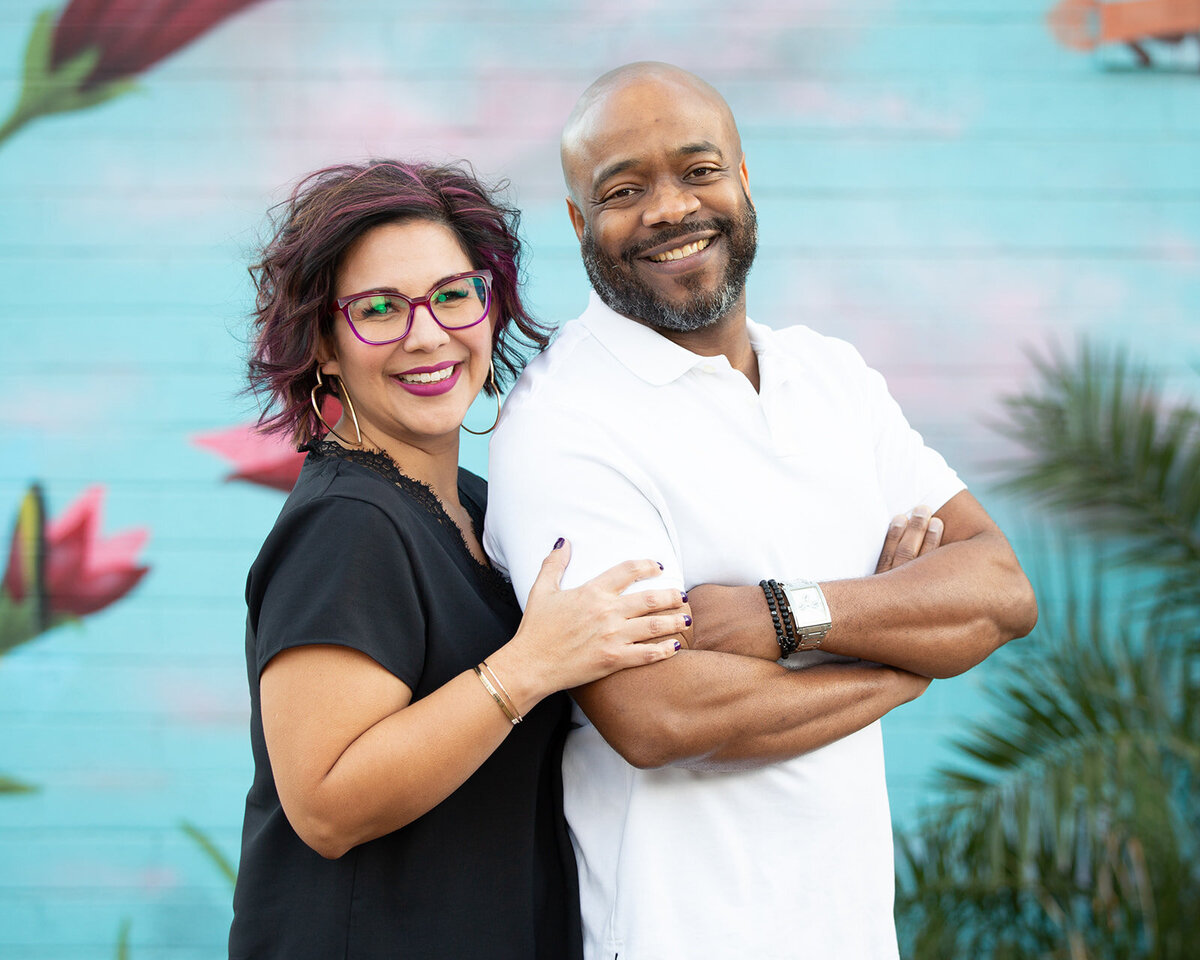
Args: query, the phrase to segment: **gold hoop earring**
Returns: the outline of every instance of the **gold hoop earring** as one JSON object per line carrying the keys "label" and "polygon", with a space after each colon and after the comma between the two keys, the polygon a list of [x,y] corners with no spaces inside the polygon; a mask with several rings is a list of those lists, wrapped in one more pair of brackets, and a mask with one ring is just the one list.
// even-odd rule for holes
{"label": "gold hoop earring", "polygon": [[496,428],[501,411],[501,404],[500,393],[496,384],[494,373],[494,362],[490,362],[489,367],[489,381],[492,387],[496,401],[496,416],[491,426],[483,431],[476,431],[466,426],[465,422],[461,425],[462,429],[476,436],[482,436],[490,433]]}
{"label": "gold hoop earring", "polygon": [[327,430],[344,443],[350,446],[362,446],[362,435],[350,395],[340,380],[332,375],[329,389],[332,395],[337,396],[351,416],[356,432],[356,441],[352,442],[345,438],[332,427],[322,416],[317,398],[317,392],[325,386],[319,366],[316,370],[316,383],[310,392],[310,401],[316,417]]}

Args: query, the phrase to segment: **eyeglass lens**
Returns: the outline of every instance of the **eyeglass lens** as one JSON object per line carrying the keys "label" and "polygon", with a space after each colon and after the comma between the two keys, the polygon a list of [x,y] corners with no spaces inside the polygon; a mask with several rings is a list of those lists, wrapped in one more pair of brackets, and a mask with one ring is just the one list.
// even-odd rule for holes
{"label": "eyeglass lens", "polygon": [[[444,328],[457,329],[470,326],[478,322],[486,315],[488,304],[487,286],[483,277],[469,276],[446,281],[434,288],[428,296],[428,305],[436,321]],[[351,301],[347,306],[347,311],[355,328],[361,337],[370,342],[386,342],[404,336],[409,322],[411,302],[400,294],[370,294]]]}

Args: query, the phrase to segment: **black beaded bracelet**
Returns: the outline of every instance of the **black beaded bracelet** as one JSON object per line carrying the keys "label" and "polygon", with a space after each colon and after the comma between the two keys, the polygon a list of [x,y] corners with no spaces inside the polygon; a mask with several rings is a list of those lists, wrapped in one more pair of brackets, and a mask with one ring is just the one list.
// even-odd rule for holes
{"label": "black beaded bracelet", "polygon": [[781,584],[776,581],[769,581],[774,593],[787,640],[785,657],[790,655],[799,649],[800,641],[797,635],[793,616],[788,597]]}
{"label": "black beaded bracelet", "polygon": [[798,650],[799,642],[795,629],[795,625],[789,601],[781,584],[771,579],[769,583],[774,593],[777,606],[787,640],[785,657]]}
{"label": "black beaded bracelet", "polygon": [[782,658],[786,658],[796,651],[798,644],[790,618],[790,610],[781,589],[775,580],[762,580],[759,585],[764,593],[776,635]]}

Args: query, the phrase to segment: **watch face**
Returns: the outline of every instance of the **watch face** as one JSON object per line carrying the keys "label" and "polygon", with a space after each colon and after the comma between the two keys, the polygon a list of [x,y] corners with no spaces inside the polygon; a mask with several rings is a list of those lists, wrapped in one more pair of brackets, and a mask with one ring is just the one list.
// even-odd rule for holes
{"label": "watch face", "polygon": [[[802,642],[817,641],[811,646],[816,646],[829,630],[831,626],[829,610],[819,585],[810,581],[784,585],[794,625]],[[809,645],[799,649],[812,649]]]}
{"label": "watch face", "polygon": [[813,587],[805,587],[795,599],[799,602],[793,606],[793,613],[798,612],[806,615],[811,619],[818,616],[824,619],[824,605]]}

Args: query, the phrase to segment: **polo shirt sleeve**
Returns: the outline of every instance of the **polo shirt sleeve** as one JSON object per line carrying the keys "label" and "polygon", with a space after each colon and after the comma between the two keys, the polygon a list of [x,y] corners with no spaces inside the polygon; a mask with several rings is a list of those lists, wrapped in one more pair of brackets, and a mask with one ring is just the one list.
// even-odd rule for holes
{"label": "polo shirt sleeve", "polygon": [[251,572],[246,592],[251,626],[254,632],[256,664],[259,674],[273,656],[285,649],[314,644],[329,644],[349,647],[365,653],[414,690],[421,676],[425,654],[425,614],[406,547],[391,518],[375,504],[350,497],[328,496],[315,498],[280,516]]}
{"label": "polo shirt sleeve", "polygon": [[867,415],[874,439],[875,457],[879,485],[891,514],[905,513],[920,504],[925,504],[935,511],[966,487],[939,453],[926,445],[920,433],[911,427],[896,401],[891,395],[881,374],[868,366],[854,350]]}
{"label": "polo shirt sleeve", "polygon": [[630,592],[660,587],[683,588],[678,546],[666,505],[650,478],[620,450],[620,444],[601,427],[587,420],[586,411],[572,411],[548,404],[528,404],[506,416],[492,439],[489,456],[489,490],[484,545],[494,563],[508,574],[523,609],[542,562],[559,536],[571,540],[572,558],[562,582],[563,588],[575,587],[624,560],[648,558],[662,563],[665,572],[657,578],[634,582]]}

